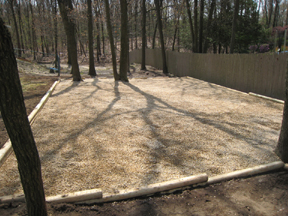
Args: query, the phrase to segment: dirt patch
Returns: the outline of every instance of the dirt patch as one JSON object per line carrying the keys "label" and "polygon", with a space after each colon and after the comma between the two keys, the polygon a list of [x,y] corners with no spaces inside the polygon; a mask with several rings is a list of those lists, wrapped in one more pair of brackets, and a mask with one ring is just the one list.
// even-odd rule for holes
{"label": "dirt patch", "polygon": [[[160,78],[146,79],[149,74],[135,70],[139,78],[131,79],[129,84],[115,83],[110,79],[86,79],[78,85],[67,80],[61,83],[38,116],[33,127],[33,131],[40,154],[46,195],[51,195],[97,187],[101,187],[106,194],[165,180],[173,179],[206,171],[210,176],[278,160],[273,151],[278,138],[281,122],[283,105],[256,98],[205,82],[188,78]],[[194,190],[187,190],[175,194],[89,206],[79,206],[67,204],[55,205],[47,205],[51,215],[168,215],[281,215],[287,215],[286,195],[287,191],[287,172],[283,172],[232,181]],[[10,157],[1,169],[1,195],[21,192],[21,188],[15,158]],[[0,214],[25,214],[24,204],[1,205]]]}
{"label": "dirt patch", "polygon": [[[94,188],[101,188],[105,194],[115,194],[133,188],[138,188],[155,183],[189,176],[205,172],[210,176],[221,174],[279,160],[273,151],[278,139],[282,116],[283,105],[257,98],[219,86],[191,78],[161,78],[131,79],[129,83],[116,82],[112,79],[87,79],[83,82],[74,83],[69,80],[64,80],[59,84],[32,126],[33,131],[42,163],[44,185],[47,196]],[[0,189],[0,195],[8,195],[22,192],[15,157],[11,156],[5,164],[0,168],[4,170],[0,175],[0,184],[6,186]]]}
{"label": "dirt patch", "polygon": [[[46,76],[34,74],[32,73],[33,71],[34,70],[39,72],[41,67],[32,64],[28,62],[29,63],[22,63],[18,61],[18,66],[20,79],[25,102],[26,110],[28,114],[32,111],[52,85],[58,78],[54,76]],[[0,148],[5,144],[9,137],[6,131],[4,123],[0,114]]]}
{"label": "dirt patch", "polygon": [[[244,215],[267,216],[273,215],[284,216],[288,215],[287,193],[288,187],[287,183],[288,179],[288,172],[280,172],[243,179],[239,179],[221,183],[203,188],[199,188],[176,192],[168,195],[157,195],[147,198],[143,197],[126,201],[116,202],[87,206],[83,205],[61,204],[54,205],[48,204],[48,215],[74,216],[83,215],[87,216],[92,215],[106,216],[107,215],[120,216],[125,215],[136,216],[145,216],[149,215],[154,216],[179,215],[184,216],[197,215]],[[0,215],[26,215],[26,209],[24,203],[15,203],[8,205],[2,205],[0,208]]]}

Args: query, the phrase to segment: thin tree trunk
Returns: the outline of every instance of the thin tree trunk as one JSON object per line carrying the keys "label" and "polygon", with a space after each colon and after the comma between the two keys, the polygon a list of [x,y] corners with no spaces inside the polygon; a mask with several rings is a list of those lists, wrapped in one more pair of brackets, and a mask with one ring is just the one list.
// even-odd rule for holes
{"label": "thin tree trunk", "polygon": [[155,47],[156,35],[156,34],[158,26],[158,22],[156,22],[156,23],[153,35],[152,45],[152,49],[156,48]]}
{"label": "thin tree trunk", "polygon": [[192,18],[191,11],[190,7],[189,0],[186,0],[186,5],[188,17],[190,29],[192,42],[192,50],[194,51],[194,48],[193,47],[195,47],[194,38],[194,31]]}
{"label": "thin tree trunk", "polygon": [[210,27],[211,29],[212,18],[215,6],[216,6],[216,0],[212,0],[208,16],[208,18],[206,30],[207,31],[204,44],[204,48],[203,52],[206,53],[207,53],[208,45],[208,37],[210,36],[211,32]]}
{"label": "thin tree trunk", "polygon": [[129,51],[128,24],[127,4],[127,1],[125,0],[120,0],[121,12],[121,43],[120,62],[120,80],[127,82],[128,82],[127,74],[128,70],[128,57]]}
{"label": "thin tree trunk", "polygon": [[194,24],[195,30],[194,45],[194,52],[197,53],[198,53],[198,0],[194,0]]}
{"label": "thin tree trunk", "polygon": [[23,31],[22,26],[23,25],[21,17],[21,13],[20,2],[21,4],[20,0],[19,1],[19,2],[17,6],[18,18],[19,26],[20,34],[21,48],[23,53],[25,52],[24,49],[23,35]]}
{"label": "thin tree trunk", "polygon": [[233,54],[234,50],[235,41],[235,37],[237,26],[237,20],[239,9],[239,0],[235,0],[235,5],[233,17],[232,30],[231,38],[230,47],[230,54]]}
{"label": "thin tree trunk", "polygon": [[55,46],[55,68],[61,69],[59,68],[58,67],[58,57],[57,59],[58,51],[58,37],[57,22],[57,0],[54,0],[54,30]]}
{"label": "thin tree trunk", "polygon": [[106,21],[107,27],[110,43],[111,52],[112,56],[113,72],[115,82],[116,81],[120,79],[119,73],[118,75],[117,71],[116,54],[115,50],[113,34],[112,33],[112,28],[110,16],[109,0],[105,0],[104,3],[105,3],[106,17]]}
{"label": "thin tree trunk", "polygon": [[162,25],[161,16],[159,0],[155,0],[156,9],[157,17],[158,28],[160,37],[161,47],[162,54],[163,68],[163,72],[164,74],[168,74],[168,70],[166,60],[166,55],[164,41],[163,33],[162,29]]}
{"label": "thin tree trunk", "polygon": [[273,10],[273,0],[269,0],[269,4],[268,15],[268,27],[270,27],[272,18]]}
{"label": "thin tree trunk", "polygon": [[29,2],[31,14],[32,20],[32,34],[33,48],[34,60],[36,60],[36,50],[38,50],[37,45],[37,41],[35,29],[35,23],[33,9],[31,2],[31,0]]}
{"label": "thin tree trunk", "polygon": [[101,22],[102,36],[102,45],[103,53],[102,51],[103,55],[105,55],[105,42],[104,29],[104,25],[102,21]]}
{"label": "thin tree trunk", "polygon": [[96,39],[97,45],[97,62],[100,63],[101,49],[100,34],[100,27],[99,22],[100,18],[100,14],[96,6],[95,10],[96,18],[96,23],[97,35]]}
{"label": "thin tree trunk", "polygon": [[141,70],[146,70],[146,65],[145,67],[146,63],[145,61],[146,53],[145,55],[146,45],[146,0],[142,0],[142,57],[141,66]]}
{"label": "thin tree trunk", "polygon": [[138,38],[137,25],[137,16],[138,4],[138,0],[136,0],[135,3],[135,18],[134,16],[135,20],[135,49],[138,49],[138,41],[137,36]]}
{"label": "thin tree trunk", "polygon": [[76,29],[74,21],[72,17],[68,17],[68,12],[73,10],[73,8],[71,0],[58,0],[59,7],[65,30],[67,37],[67,41],[69,49],[68,50],[70,53],[72,63],[73,81],[81,81],[81,77],[79,69],[77,54],[77,46],[76,33]]}
{"label": "thin tree trunk", "polygon": [[12,14],[14,25],[15,30],[16,34],[17,44],[18,52],[17,50],[18,54],[18,57],[21,57],[21,50],[20,39],[19,34],[18,27],[15,14],[14,9],[13,0],[9,0],[9,3]]}
{"label": "thin tree trunk", "polygon": [[90,77],[95,77],[96,75],[95,67],[94,62],[93,42],[93,30],[92,15],[92,11],[91,0],[87,0],[88,8],[88,31],[89,49],[89,71],[88,75],[92,76]]}
{"label": "thin tree trunk", "polygon": [[279,138],[278,143],[276,147],[275,152],[280,158],[284,163],[288,163],[288,63],[287,61],[286,70],[286,85],[285,98],[285,102],[283,112],[283,116],[281,129]]}
{"label": "thin tree trunk", "polygon": [[21,182],[24,191],[28,215],[33,216],[46,216],[47,214],[43,184],[42,179],[40,159],[33,136],[32,131],[27,116],[22,90],[18,73],[17,64],[13,50],[13,46],[9,32],[5,26],[3,21],[0,17],[0,72],[0,111],[12,144],[13,149],[17,159]]}
{"label": "thin tree trunk", "polygon": [[200,0],[200,18],[199,23],[200,21],[199,28],[199,53],[202,53],[203,41],[203,23],[204,7],[204,0]]}

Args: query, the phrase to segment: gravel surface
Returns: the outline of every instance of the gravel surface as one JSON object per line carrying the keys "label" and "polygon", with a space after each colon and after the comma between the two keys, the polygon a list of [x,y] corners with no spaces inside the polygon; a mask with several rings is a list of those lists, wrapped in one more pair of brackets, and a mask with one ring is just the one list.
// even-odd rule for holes
{"label": "gravel surface", "polygon": [[[36,119],[32,127],[42,163],[42,172],[46,196],[94,188],[101,188],[105,194],[117,193],[123,190],[140,187],[150,184],[206,172],[210,176],[221,174],[279,160],[273,152],[278,139],[282,118],[283,105],[263,99],[258,98],[226,88],[192,78],[173,78],[162,77],[143,79],[130,79],[129,83],[116,82],[112,79],[85,79],[84,82],[74,83],[69,80],[62,81],[56,88],[53,94]],[[0,196],[13,194],[22,192],[15,156],[12,155],[1,168],[0,179]]]}

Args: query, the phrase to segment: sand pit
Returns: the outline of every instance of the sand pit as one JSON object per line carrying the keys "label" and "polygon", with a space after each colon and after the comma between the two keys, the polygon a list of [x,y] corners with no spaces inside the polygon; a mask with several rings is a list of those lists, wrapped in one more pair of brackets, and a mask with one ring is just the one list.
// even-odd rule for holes
{"label": "sand pit", "polygon": [[[120,191],[206,172],[210,176],[221,174],[279,160],[273,152],[277,142],[281,125],[283,105],[263,99],[254,97],[206,82],[191,78],[165,78],[131,79],[129,83],[116,82],[112,79],[97,79],[87,79],[80,83],[74,83],[69,80],[62,81],[56,88],[51,97],[37,117],[32,127],[42,163],[42,170],[45,192],[47,196],[95,188],[101,188],[105,194],[114,194]],[[0,179],[0,196],[13,194],[22,193],[15,156],[11,155],[1,168]]]}

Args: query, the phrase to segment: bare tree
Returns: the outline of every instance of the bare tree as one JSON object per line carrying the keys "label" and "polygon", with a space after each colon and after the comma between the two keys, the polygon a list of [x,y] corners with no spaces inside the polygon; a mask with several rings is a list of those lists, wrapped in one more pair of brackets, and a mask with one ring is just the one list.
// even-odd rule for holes
{"label": "bare tree", "polygon": [[146,54],[145,55],[146,45],[146,0],[142,0],[142,55],[141,70],[146,70],[146,68],[145,64],[146,64],[145,60]]}
{"label": "bare tree", "polygon": [[121,12],[121,43],[120,62],[120,80],[127,82],[128,82],[127,74],[128,70],[128,61],[129,47],[128,28],[128,21],[127,0],[120,0]]}
{"label": "bare tree", "polygon": [[109,1],[107,0],[103,1],[105,2],[106,18],[107,29],[109,37],[111,52],[112,58],[113,70],[114,80],[116,81],[120,79],[119,74],[117,72],[116,54],[115,50],[114,41],[112,30],[111,20],[110,16],[110,12]]}
{"label": "bare tree", "polygon": [[163,68],[163,72],[164,74],[168,74],[168,70],[166,60],[166,55],[164,41],[163,32],[162,23],[160,7],[159,0],[155,0],[156,9],[157,17],[158,28],[160,37],[161,48],[162,54]]}
{"label": "bare tree", "polygon": [[31,216],[46,216],[47,214],[43,184],[42,180],[40,160],[27,115],[21,86],[16,61],[13,50],[13,46],[9,32],[5,26],[3,21],[0,17],[0,110],[16,156],[18,164],[18,168],[25,196],[28,213]]}
{"label": "bare tree", "polygon": [[188,17],[190,29],[192,41],[192,47],[195,47],[194,40],[194,31],[192,18],[191,11],[190,7],[189,0],[186,0],[186,6]]}
{"label": "bare tree", "polygon": [[88,31],[89,49],[89,73],[88,73],[91,77],[95,77],[96,75],[95,67],[94,62],[93,42],[93,30],[92,15],[92,11],[91,0],[87,0],[88,6]]}
{"label": "bare tree", "polygon": [[13,2],[15,1],[12,0],[7,1],[9,2],[10,8],[12,13],[14,25],[15,30],[16,34],[18,50],[18,56],[21,57],[21,49],[20,40],[18,27],[15,14],[14,9],[14,4]]}
{"label": "bare tree", "polygon": [[77,54],[77,50],[76,31],[76,27],[71,12],[72,14],[73,8],[72,1],[70,0],[58,0],[59,7],[65,30],[67,37],[68,49],[68,53],[70,53],[72,65],[73,82],[74,81],[81,81],[81,77],[79,69]]}
{"label": "bare tree", "polygon": [[231,35],[230,50],[230,54],[233,54],[234,50],[235,41],[235,37],[237,25],[237,21],[239,9],[239,0],[235,0],[234,12],[233,16],[232,31]]}

